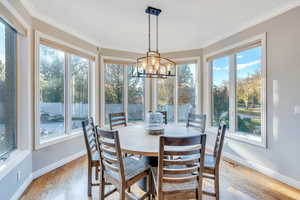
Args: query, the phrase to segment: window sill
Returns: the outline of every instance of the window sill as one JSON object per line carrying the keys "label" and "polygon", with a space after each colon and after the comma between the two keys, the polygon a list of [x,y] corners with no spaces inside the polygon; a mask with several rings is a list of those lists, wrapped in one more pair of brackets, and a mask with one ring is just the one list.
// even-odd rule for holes
{"label": "window sill", "polygon": [[[263,148],[267,148],[265,140],[263,136],[261,136],[261,141],[254,139],[255,138],[250,139],[249,137],[242,135],[237,132],[228,131],[227,129],[227,135],[226,133],[225,137],[236,141],[241,142],[252,145],[257,146]],[[217,134],[217,131],[218,129],[214,127],[209,127],[206,132],[211,133],[215,135]]]}
{"label": "window sill", "polygon": [[7,160],[3,161],[0,161],[0,181],[4,177],[9,173],[29,155],[30,155],[30,151],[28,150],[19,150],[17,149],[10,153],[10,154]]}
{"label": "window sill", "polygon": [[38,144],[36,144],[35,149],[36,150],[37,150],[53,145],[67,141],[81,136],[83,135],[83,132],[80,130],[75,130],[70,134],[68,134],[52,138],[46,139],[42,141]]}

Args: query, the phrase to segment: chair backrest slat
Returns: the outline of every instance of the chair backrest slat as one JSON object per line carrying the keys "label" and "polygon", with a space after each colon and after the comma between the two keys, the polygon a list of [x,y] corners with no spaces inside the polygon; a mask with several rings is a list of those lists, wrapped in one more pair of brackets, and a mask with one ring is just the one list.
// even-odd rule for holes
{"label": "chair backrest slat", "polygon": [[195,114],[189,113],[188,116],[187,122],[186,126],[189,127],[194,127],[200,129],[200,132],[203,133],[205,132],[206,124],[206,115],[204,114]]}
{"label": "chair backrest slat", "polygon": [[96,136],[95,138],[96,131],[93,119],[92,117],[84,121],[82,121],[82,125],[84,136],[85,143],[88,157],[89,161],[89,163],[92,159],[92,154],[97,150],[96,147]]}
{"label": "chair backrest slat", "polygon": [[183,168],[177,168],[179,169],[175,168],[173,169],[165,168],[163,169],[163,173],[166,174],[185,174],[197,172],[198,168],[198,166],[191,166],[193,167],[188,167],[181,169]]}
{"label": "chair backrest slat", "polygon": [[116,130],[104,130],[97,127],[97,139],[96,137],[97,143],[97,148],[99,149],[100,155],[100,160],[102,168],[102,170],[107,171],[113,171],[118,173],[122,180],[120,181],[125,181],[125,177],[123,160],[121,151],[119,138],[118,131]]}
{"label": "chair backrest slat", "polygon": [[116,127],[121,126],[127,126],[127,124],[126,113],[124,112],[120,112],[122,113],[110,113],[109,116],[110,129],[112,130]]}
{"label": "chair backrest slat", "polygon": [[194,157],[196,158],[186,159],[180,159],[176,160],[164,159],[163,162],[164,166],[167,166],[172,165],[170,166],[181,165],[179,166],[184,165],[192,165],[198,162],[198,161],[200,157],[200,156],[195,157],[197,156]]}
{"label": "chair backrest slat", "polygon": [[[182,137],[177,137],[161,136],[160,139],[159,162],[158,165],[158,192],[162,191],[162,185],[165,183],[187,183],[193,181],[198,181],[199,187],[201,188],[200,183],[202,186],[202,175],[204,167],[204,161],[206,138],[205,134],[197,135]],[[182,156],[177,159],[175,160],[170,157],[170,155],[174,156]],[[181,155],[190,155],[188,156],[183,156]]]}
{"label": "chair backrest slat", "polygon": [[217,135],[215,143],[214,150],[213,154],[216,160],[216,167],[219,167],[223,145],[226,131],[226,124],[224,124],[220,122],[218,129]]}
{"label": "chair backrest slat", "polygon": [[163,177],[162,181],[165,183],[185,183],[197,180],[197,177],[199,176],[195,175],[190,175],[188,176],[175,178],[169,177]]}
{"label": "chair backrest slat", "polygon": [[200,151],[198,150],[194,150],[178,151],[177,150],[171,151],[166,151],[168,150],[164,151],[164,154],[169,156],[173,156],[178,155],[176,156],[191,155],[196,154]]}

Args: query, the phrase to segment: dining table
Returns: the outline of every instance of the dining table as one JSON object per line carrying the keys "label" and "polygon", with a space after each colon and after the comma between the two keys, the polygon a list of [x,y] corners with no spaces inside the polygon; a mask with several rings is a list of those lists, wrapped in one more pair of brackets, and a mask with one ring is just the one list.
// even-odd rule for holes
{"label": "dining table", "polygon": [[[121,149],[123,153],[132,154],[136,155],[141,156],[141,159],[152,167],[158,167],[159,145],[159,139],[161,135],[150,135],[146,129],[146,123],[144,124],[134,124],[123,127],[117,129],[119,133],[120,143]],[[183,124],[176,124],[171,123],[164,126],[164,132],[162,135],[166,136],[170,136],[179,137],[197,135],[201,134],[200,130],[193,127],[187,127]],[[146,190],[146,181],[144,180],[139,183],[140,189]]]}

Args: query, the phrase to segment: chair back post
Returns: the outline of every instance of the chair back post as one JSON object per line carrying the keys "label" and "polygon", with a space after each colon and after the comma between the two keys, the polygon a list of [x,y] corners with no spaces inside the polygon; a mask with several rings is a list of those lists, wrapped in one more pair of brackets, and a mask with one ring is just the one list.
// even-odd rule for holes
{"label": "chair back post", "polygon": [[114,131],[115,143],[116,147],[117,155],[119,161],[118,165],[119,163],[119,175],[121,181],[122,179],[122,184],[126,183],[125,182],[125,172],[123,159],[122,154],[120,143],[119,134],[117,130],[115,133]]}
{"label": "chair back post", "polygon": [[204,114],[197,114],[189,113],[188,116],[186,127],[192,127],[199,128],[201,133],[204,133],[206,128],[206,115]]}
{"label": "chair back post", "polygon": [[214,150],[214,154],[213,154],[216,160],[216,166],[218,169],[220,161],[221,157],[222,150],[225,136],[226,130],[226,124],[223,124],[221,121],[218,128],[218,131],[215,143]]}
{"label": "chair back post", "polygon": [[163,168],[164,151],[164,145],[165,147],[164,141],[165,141],[164,137],[160,137],[159,148],[159,155],[158,164],[157,179],[158,179],[157,182],[158,183],[157,186],[158,199],[162,199],[161,194],[162,188],[162,184]]}
{"label": "chair back post", "polygon": [[85,144],[87,151],[87,152],[89,163],[92,159],[92,153],[96,150],[96,142],[95,127],[92,116],[90,118],[84,121],[82,121],[82,125],[84,136]]}

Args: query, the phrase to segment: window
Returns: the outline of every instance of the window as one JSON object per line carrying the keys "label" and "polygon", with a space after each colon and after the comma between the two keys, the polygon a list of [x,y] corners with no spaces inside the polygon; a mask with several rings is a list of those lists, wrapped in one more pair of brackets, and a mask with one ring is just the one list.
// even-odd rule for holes
{"label": "window", "polygon": [[262,77],[261,54],[261,47],[256,47],[246,50],[247,51],[242,51],[236,54],[236,64],[237,62],[236,76],[236,131],[242,134],[247,134],[255,136],[261,136],[261,130],[262,98],[261,94],[262,92]]}
{"label": "window", "polygon": [[16,73],[17,69],[16,64],[16,40],[17,34],[15,30],[3,21],[0,18],[0,158],[16,148],[17,116],[17,106],[16,95],[17,91],[16,88],[17,86],[16,81],[17,77]]}
{"label": "window", "polygon": [[89,117],[89,106],[90,95],[89,88],[90,82],[89,75],[91,66],[93,66],[93,61],[87,57],[75,54],[66,47],[63,47],[56,43],[40,38],[40,42],[38,48],[39,57],[38,64],[38,97],[39,101],[37,103],[38,108],[37,131],[39,132],[38,139],[38,145],[53,141],[57,140],[62,137],[70,135],[81,129],[81,122]]}
{"label": "window", "polygon": [[189,112],[194,113],[196,112],[196,63],[190,63],[188,64],[182,64],[177,67],[178,73],[177,72],[178,76],[177,78],[178,82],[178,107],[177,116],[178,122],[186,122],[187,118]]}
{"label": "window", "polygon": [[131,121],[142,121],[144,120],[145,112],[144,114],[145,106],[145,101],[144,97],[145,97],[144,93],[145,89],[145,79],[143,78],[131,77],[132,71],[135,69],[131,66],[128,66],[128,115],[128,120]]}
{"label": "window", "polygon": [[143,121],[145,112],[145,79],[143,78],[132,77],[133,64],[129,63],[123,63],[119,61],[106,61],[105,64],[104,74],[105,84],[105,122],[107,125],[109,118],[108,120],[109,113],[127,112],[128,121],[130,122]]}
{"label": "window", "polygon": [[218,126],[220,120],[224,120],[229,128],[229,57],[223,57],[212,61],[212,106],[211,125],[214,126]]}
{"label": "window", "polygon": [[39,103],[40,109],[40,137],[42,138],[53,137],[61,135],[65,133],[65,91],[64,93],[65,85],[65,56],[64,52],[42,45],[40,45],[40,99]]}
{"label": "window", "polygon": [[156,100],[156,111],[167,111],[168,118],[168,122],[174,122],[185,123],[187,120],[188,112],[197,113],[197,87],[197,61],[187,61],[185,62],[181,62],[177,65],[176,70],[176,77],[170,77],[166,79],[156,79],[156,94],[155,96]]}
{"label": "window", "polygon": [[83,120],[88,118],[89,112],[89,103],[88,105],[89,99],[89,60],[86,59],[79,56],[73,55],[70,56],[71,76],[71,84],[72,110],[72,130],[77,129],[82,127],[81,122]]}
{"label": "window", "polygon": [[105,122],[108,123],[108,117],[109,113],[113,113],[124,112],[124,76],[123,78],[124,73],[124,69],[123,65],[115,64],[105,64],[105,118]]}
{"label": "window", "polygon": [[174,78],[170,77],[172,78],[162,79],[157,79],[157,111],[167,111],[168,122],[174,122],[175,120],[175,78]]}
{"label": "window", "polygon": [[266,145],[265,114],[266,107],[265,100],[265,70],[265,56],[264,52],[265,46],[265,35],[263,35],[251,42],[247,41],[246,45],[236,46],[231,50],[221,53],[228,55],[223,57],[215,57],[212,59],[208,59],[210,63],[211,79],[211,101],[210,105],[211,111],[210,122],[211,120],[211,126],[217,126],[220,119],[226,121],[229,128],[229,136],[248,142],[264,146]]}

